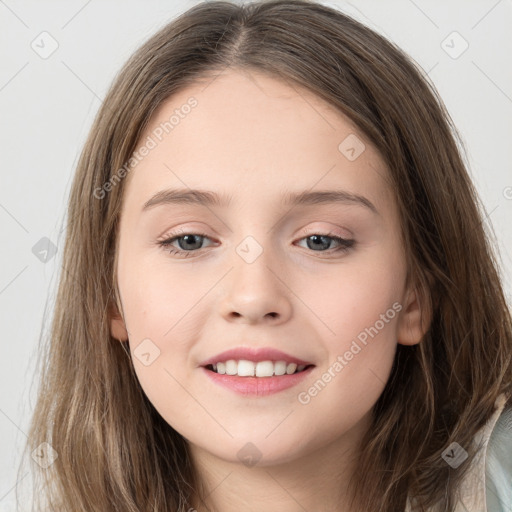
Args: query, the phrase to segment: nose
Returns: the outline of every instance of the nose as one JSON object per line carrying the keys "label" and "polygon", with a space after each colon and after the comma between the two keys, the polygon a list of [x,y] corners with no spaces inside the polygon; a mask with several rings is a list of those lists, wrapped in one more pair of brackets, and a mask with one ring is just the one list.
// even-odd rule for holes
{"label": "nose", "polygon": [[268,250],[263,250],[259,256],[253,261],[244,257],[243,251],[234,255],[232,271],[226,276],[227,282],[223,287],[225,291],[220,302],[221,315],[229,322],[247,323],[251,324],[268,323],[275,325],[286,322],[292,314],[291,296],[293,295],[286,277],[276,264],[276,258]]}

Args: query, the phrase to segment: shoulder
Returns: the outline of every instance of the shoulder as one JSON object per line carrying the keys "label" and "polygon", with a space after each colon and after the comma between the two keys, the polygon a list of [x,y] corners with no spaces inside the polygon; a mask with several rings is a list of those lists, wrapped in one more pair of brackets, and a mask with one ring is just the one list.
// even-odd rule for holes
{"label": "shoulder", "polygon": [[[477,451],[471,461],[469,467],[456,492],[456,501],[453,512],[512,512],[512,406],[505,407],[507,401],[505,395],[500,395],[496,402],[495,410],[489,420],[475,436],[474,445]],[[443,502],[430,508],[426,512],[438,512],[445,510]],[[405,512],[413,512],[411,497],[407,497]]]}
{"label": "shoulder", "polygon": [[512,407],[508,407],[503,409],[493,428],[488,441],[485,462],[486,504],[487,506],[487,512],[508,512],[512,510]]}

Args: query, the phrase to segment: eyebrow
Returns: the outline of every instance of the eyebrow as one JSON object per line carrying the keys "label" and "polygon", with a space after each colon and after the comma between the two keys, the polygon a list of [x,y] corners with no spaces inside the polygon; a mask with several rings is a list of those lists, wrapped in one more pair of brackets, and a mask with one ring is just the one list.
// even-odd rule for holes
{"label": "eyebrow", "polygon": [[[210,207],[224,207],[230,205],[232,197],[222,194],[218,194],[211,191],[194,189],[169,189],[158,192],[145,202],[142,209],[143,212],[160,205],[179,204],[187,204]],[[291,192],[286,194],[283,199],[283,204],[287,206],[292,206],[343,203],[362,206],[370,210],[375,214],[380,215],[377,209],[370,200],[363,196],[346,191],[340,190],[325,190],[323,191],[306,191],[298,193]]]}

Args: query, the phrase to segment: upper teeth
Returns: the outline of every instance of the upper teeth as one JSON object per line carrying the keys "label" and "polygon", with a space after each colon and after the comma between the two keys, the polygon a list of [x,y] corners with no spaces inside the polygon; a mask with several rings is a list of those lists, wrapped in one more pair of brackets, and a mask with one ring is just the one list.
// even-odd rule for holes
{"label": "upper teeth", "polygon": [[292,374],[304,370],[305,365],[297,365],[294,363],[287,363],[284,361],[261,361],[256,363],[252,361],[244,360],[229,360],[224,362],[219,362],[213,365],[213,371],[220,374],[244,376],[269,377],[276,375]]}

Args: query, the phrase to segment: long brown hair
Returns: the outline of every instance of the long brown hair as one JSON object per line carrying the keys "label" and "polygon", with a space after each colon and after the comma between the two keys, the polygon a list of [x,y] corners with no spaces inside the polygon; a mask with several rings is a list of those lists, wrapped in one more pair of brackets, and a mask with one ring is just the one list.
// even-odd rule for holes
{"label": "long brown hair", "polygon": [[25,449],[33,452],[47,442],[58,457],[45,445],[48,468],[32,463],[36,501],[45,499],[43,511],[187,511],[201,487],[184,439],[160,417],[143,392],[136,377],[128,348],[110,335],[109,318],[116,309],[115,259],[119,216],[126,181],[119,172],[131,156],[156,107],[179,90],[229,67],[259,70],[291,84],[306,87],[350,118],[377,148],[387,165],[399,208],[408,269],[408,282],[416,285],[425,306],[431,311],[431,323],[421,343],[413,346],[399,345],[390,378],[373,411],[373,422],[362,444],[358,469],[351,482],[354,500],[362,510],[393,512],[403,510],[407,494],[416,497],[419,511],[439,501],[442,510],[452,510],[456,487],[468,465],[453,470],[440,455],[455,440],[473,456],[472,439],[493,413],[496,399],[504,393],[510,406],[512,386],[512,325],[498,273],[498,264],[483,224],[484,212],[459,151],[460,139],[440,98],[424,74],[399,48],[360,23],[334,9],[308,0],[272,0],[242,5],[213,1],[196,5],[156,33],[130,58],[115,80],[98,113],[78,163],[70,196],[62,269],[50,334],[41,356],[40,388]]}

